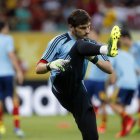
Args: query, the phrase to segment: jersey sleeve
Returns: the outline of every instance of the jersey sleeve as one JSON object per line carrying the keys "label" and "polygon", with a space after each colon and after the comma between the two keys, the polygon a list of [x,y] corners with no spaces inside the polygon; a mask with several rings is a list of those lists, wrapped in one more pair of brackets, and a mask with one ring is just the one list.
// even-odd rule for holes
{"label": "jersey sleeve", "polygon": [[108,59],[107,55],[98,55],[98,57],[100,60],[109,61],[109,57]]}
{"label": "jersey sleeve", "polygon": [[42,56],[41,59],[42,61],[42,59],[48,62],[54,61],[56,58],[57,54],[59,51],[59,47],[61,44],[61,42],[57,42],[57,40],[55,39],[51,41],[48,43],[48,46]]}

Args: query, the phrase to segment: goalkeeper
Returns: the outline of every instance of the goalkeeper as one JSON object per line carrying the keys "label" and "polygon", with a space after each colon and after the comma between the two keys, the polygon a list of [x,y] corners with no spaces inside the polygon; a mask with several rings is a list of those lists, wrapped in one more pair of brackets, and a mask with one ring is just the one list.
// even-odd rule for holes
{"label": "goalkeeper", "polygon": [[64,108],[71,112],[75,119],[77,125],[82,135],[83,140],[98,140],[98,134],[97,130],[95,113],[93,112],[92,105],[88,96],[87,91],[84,86],[83,81],[88,61],[90,61],[98,67],[104,71],[108,73],[112,73],[113,71],[111,64],[109,62],[106,66],[103,61],[100,61],[96,55],[105,54],[109,56],[113,57],[117,55],[117,42],[120,35],[120,30],[118,26],[115,26],[112,30],[109,45],[101,45],[89,39],[86,39],[90,31],[91,24],[90,17],[87,12],[81,9],[75,9],[68,18],[69,31],[67,33],[57,36],[49,42],[48,46],[41,59],[38,63],[36,69],[36,74],[44,74],[51,70],[52,91]]}

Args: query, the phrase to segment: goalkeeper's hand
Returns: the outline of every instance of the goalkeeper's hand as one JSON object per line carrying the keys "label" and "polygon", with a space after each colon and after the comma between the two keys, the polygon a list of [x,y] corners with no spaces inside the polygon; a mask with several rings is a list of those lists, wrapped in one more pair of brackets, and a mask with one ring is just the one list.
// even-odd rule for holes
{"label": "goalkeeper's hand", "polygon": [[47,64],[47,69],[50,70],[56,70],[65,71],[65,67],[70,61],[71,60],[58,59],[57,60],[50,62]]}

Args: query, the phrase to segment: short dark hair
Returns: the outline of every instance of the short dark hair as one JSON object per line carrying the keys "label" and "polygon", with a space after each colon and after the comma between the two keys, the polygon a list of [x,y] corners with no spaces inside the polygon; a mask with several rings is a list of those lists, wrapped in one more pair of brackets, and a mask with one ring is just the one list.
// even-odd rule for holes
{"label": "short dark hair", "polygon": [[73,27],[77,27],[77,26],[86,24],[86,23],[90,22],[91,19],[89,15],[85,10],[81,9],[77,9],[73,11],[70,15],[67,20],[68,24],[72,25]]}
{"label": "short dark hair", "polygon": [[2,20],[0,20],[0,32],[8,23],[6,21]]}
{"label": "short dark hair", "polygon": [[124,37],[129,37],[127,38],[132,39],[132,37],[129,31],[130,30],[124,29],[122,29],[121,32],[121,36]]}

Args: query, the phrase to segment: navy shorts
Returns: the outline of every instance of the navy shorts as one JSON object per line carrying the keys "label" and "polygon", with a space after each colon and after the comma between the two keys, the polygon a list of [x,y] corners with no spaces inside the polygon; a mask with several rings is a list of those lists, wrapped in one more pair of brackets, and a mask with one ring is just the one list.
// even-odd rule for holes
{"label": "navy shorts", "polygon": [[133,97],[135,93],[135,90],[127,89],[120,89],[118,94],[117,101],[122,104],[125,105],[130,105]]}
{"label": "navy shorts", "polygon": [[0,80],[0,100],[3,100],[5,97],[10,96],[12,97],[13,96],[14,88],[14,77],[12,76],[4,76],[2,77],[1,75]]}
{"label": "navy shorts", "polygon": [[91,99],[93,95],[97,97],[99,99],[100,99],[99,96],[100,93],[105,91],[105,82],[103,81],[97,81],[89,80],[85,80],[84,83],[86,87],[88,93]]}

